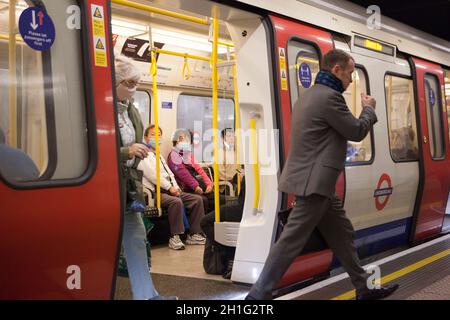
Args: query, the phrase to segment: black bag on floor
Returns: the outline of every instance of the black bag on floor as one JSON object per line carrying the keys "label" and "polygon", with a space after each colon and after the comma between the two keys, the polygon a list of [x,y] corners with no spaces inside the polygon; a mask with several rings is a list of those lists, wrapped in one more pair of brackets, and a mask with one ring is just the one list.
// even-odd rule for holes
{"label": "black bag on floor", "polygon": [[204,250],[203,264],[205,272],[209,274],[222,275],[225,271],[227,266],[226,261],[226,257],[224,249],[221,245],[207,237],[205,245]]}

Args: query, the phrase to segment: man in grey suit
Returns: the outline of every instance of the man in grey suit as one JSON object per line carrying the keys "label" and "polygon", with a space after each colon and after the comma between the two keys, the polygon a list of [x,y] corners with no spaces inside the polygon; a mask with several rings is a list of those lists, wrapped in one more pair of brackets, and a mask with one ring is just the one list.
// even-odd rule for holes
{"label": "man in grey suit", "polygon": [[300,253],[316,227],[348,273],[357,293],[357,299],[378,299],[386,297],[397,289],[399,285],[393,285],[370,289],[367,285],[368,275],[361,266],[353,240],[354,230],[350,221],[346,216],[341,200],[335,195],[335,186],[339,175],[345,164],[347,140],[362,141],[377,121],[375,110],[376,101],[372,97],[362,94],[361,98],[363,109],[359,118],[355,118],[349,110],[342,94],[352,81],[355,64],[353,58],[343,50],[332,50],[325,55],[322,62],[322,68],[316,78],[315,85],[308,89],[293,108],[290,151],[279,184],[279,191],[294,194],[297,199],[285,227],[278,241],[273,245],[259,278],[253,286],[246,299],[271,299],[273,289],[293,261]]}

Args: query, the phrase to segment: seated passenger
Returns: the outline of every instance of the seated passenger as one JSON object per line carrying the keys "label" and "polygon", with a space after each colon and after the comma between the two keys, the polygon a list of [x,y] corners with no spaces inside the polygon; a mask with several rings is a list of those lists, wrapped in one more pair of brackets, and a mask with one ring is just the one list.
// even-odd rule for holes
{"label": "seated passenger", "polygon": [[[218,158],[219,166],[219,180],[231,182],[232,184],[237,185],[238,177],[242,180],[243,174],[243,170],[236,167],[235,150],[235,134],[233,128],[227,128],[223,130],[222,129],[221,134],[223,143],[223,147],[219,149],[219,154]],[[221,186],[221,192],[223,192],[226,186]]]}
{"label": "seated passenger", "polygon": [[[160,155],[160,175],[161,207],[167,209],[170,227],[170,231],[169,248],[176,250],[184,250],[185,247],[179,235],[186,233],[183,221],[183,206],[189,210],[189,215],[190,233],[187,237],[186,243],[194,245],[198,244],[200,245],[205,244],[205,239],[201,233],[200,221],[204,216],[204,211],[203,200],[200,195],[187,193],[181,191],[173,174],[163,157]],[[139,163],[139,169],[143,171],[143,183],[145,187],[149,189],[156,198],[156,191],[155,187],[157,182],[156,171],[156,157],[155,150],[156,146],[155,131],[155,126],[152,125],[144,131],[144,140],[150,150],[148,157]],[[162,136],[162,131],[159,127],[160,139]]]}
{"label": "seated passenger", "polygon": [[6,137],[1,128],[0,131],[0,175],[8,181],[13,182],[20,182],[37,180],[40,175],[39,171],[34,162],[26,153],[19,149],[10,147],[6,145]]}
{"label": "seated passenger", "polygon": [[174,174],[179,185],[183,191],[200,195],[203,197],[205,213],[213,209],[214,203],[213,183],[212,182],[199,164],[195,160],[192,151],[191,137],[187,129],[177,129],[172,136],[173,148],[169,154],[167,163]]}

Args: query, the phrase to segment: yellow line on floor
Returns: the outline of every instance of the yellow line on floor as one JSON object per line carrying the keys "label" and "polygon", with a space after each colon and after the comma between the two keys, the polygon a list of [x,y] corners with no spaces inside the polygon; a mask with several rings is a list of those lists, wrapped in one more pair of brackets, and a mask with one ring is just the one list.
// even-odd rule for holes
{"label": "yellow line on floor", "polygon": [[[419,261],[397,271],[385,276],[381,278],[381,284],[384,284],[394,280],[412,272],[429,264],[447,256],[450,255],[450,249],[447,249],[432,256]],[[355,298],[355,290],[353,289],[331,299],[332,300],[347,300]]]}

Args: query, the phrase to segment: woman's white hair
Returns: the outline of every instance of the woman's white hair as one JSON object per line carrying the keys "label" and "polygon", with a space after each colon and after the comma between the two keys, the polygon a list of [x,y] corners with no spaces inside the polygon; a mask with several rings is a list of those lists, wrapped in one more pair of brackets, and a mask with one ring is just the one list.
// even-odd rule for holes
{"label": "woman's white hair", "polygon": [[115,71],[116,83],[118,84],[123,81],[126,80],[132,80],[137,82],[139,81],[141,77],[141,73],[139,69],[137,67],[132,59],[127,57],[123,55],[121,55],[115,58]]}
{"label": "woman's white hair", "polygon": [[178,142],[178,141],[181,135],[182,136],[186,138],[190,141],[191,141],[191,136],[189,130],[184,128],[177,128],[172,135],[172,142]]}

